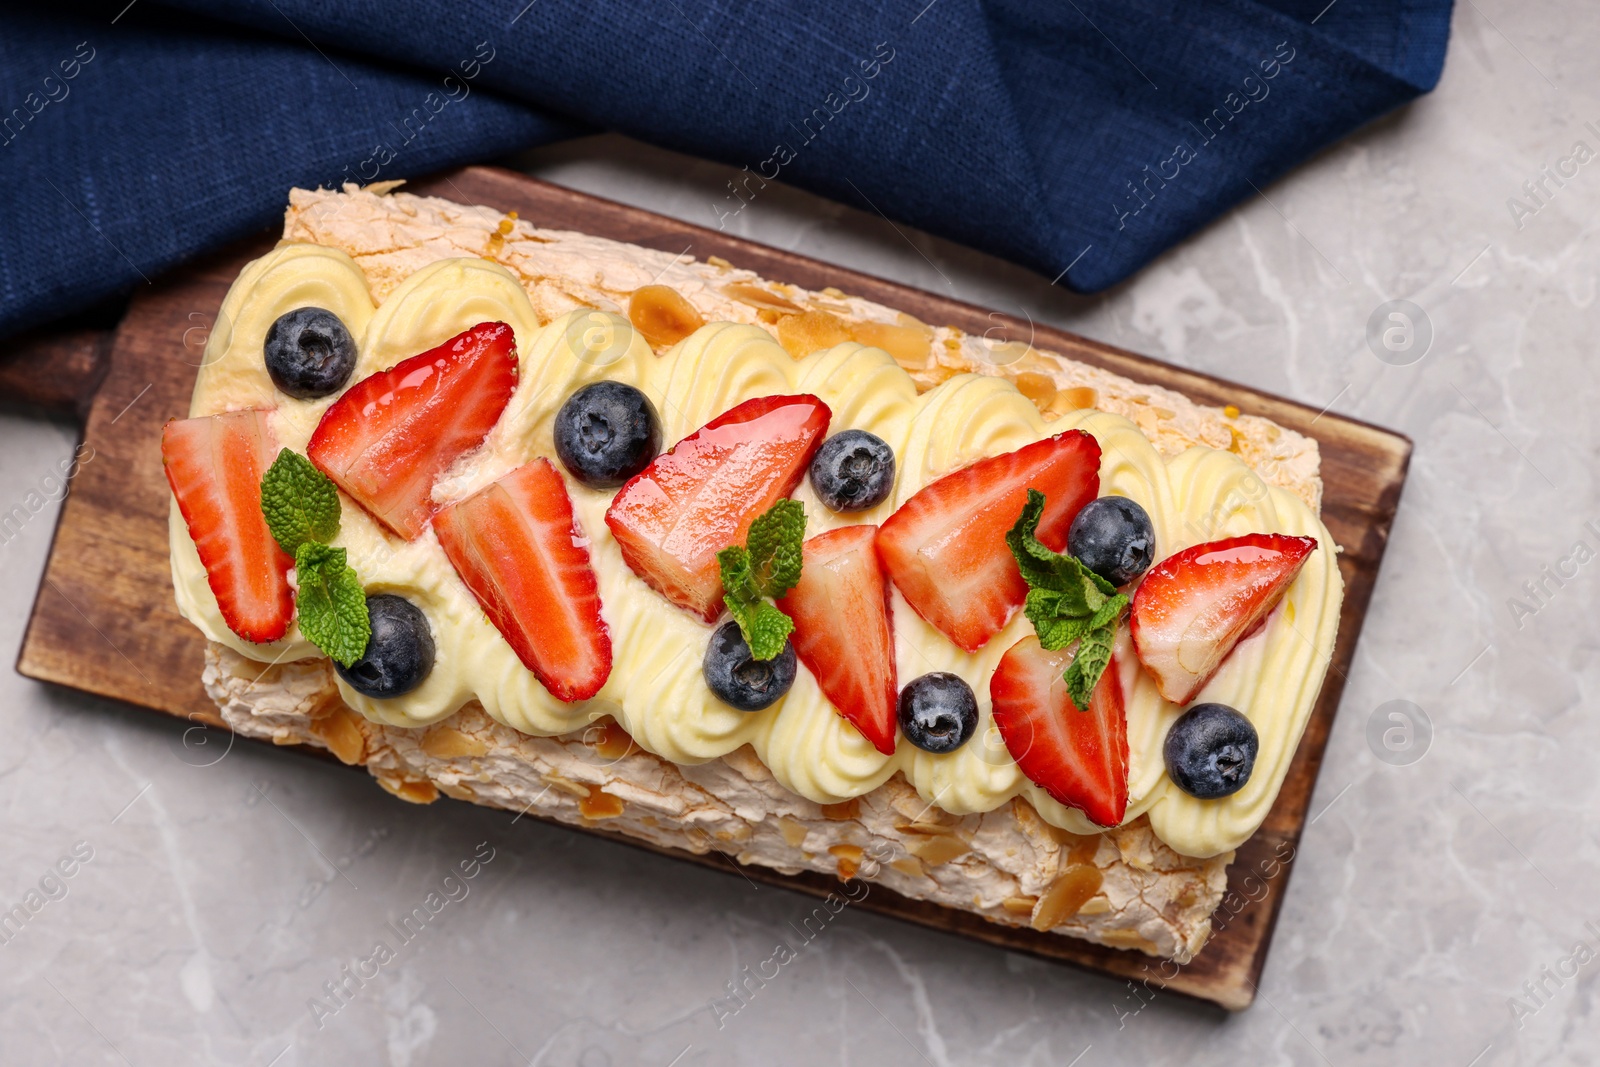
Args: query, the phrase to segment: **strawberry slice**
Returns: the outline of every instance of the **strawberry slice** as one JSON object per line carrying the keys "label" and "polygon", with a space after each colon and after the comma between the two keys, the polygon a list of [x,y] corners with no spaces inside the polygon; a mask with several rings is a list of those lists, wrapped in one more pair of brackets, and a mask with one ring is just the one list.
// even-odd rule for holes
{"label": "strawberry slice", "polygon": [[1193,700],[1242,638],[1255,631],[1281,599],[1318,543],[1313,538],[1273,534],[1251,534],[1193,546],[1166,558],[1148,571],[1132,599],[1130,629],[1137,656],[1165,699],[1181,706]]}
{"label": "strawberry slice", "polygon": [[716,553],[744,540],[751,522],[797,486],[827,431],[831,410],[814,395],[760,397],[738,404],[661,455],[620,489],[605,517],[628,565],[643,580],[674,603],[712,623],[721,611],[723,593]]}
{"label": "strawberry slice", "polygon": [[577,523],[563,479],[549,460],[541,457],[513,471],[469,497],[442,509],[431,522],[448,559],[487,615],[524,664],[553,696],[571,703],[593,697],[607,681],[612,665],[612,647],[585,538]]}
{"label": "strawberry slice", "polygon": [[161,446],[165,472],[226,624],[239,636],[256,643],[272,642],[285,636],[293,616],[293,598],[287,575],[294,562],[276,543],[261,511],[261,479],[277,453],[264,410],[248,409],[205,417],[168,421],[163,430]]}
{"label": "strawberry slice", "polygon": [[425,530],[434,508],[430,495],[435,479],[460,456],[478,446],[493,427],[511,396],[518,370],[513,330],[505,323],[485,321],[431,350],[412,357],[352,385],[324,414],[306,449],[311,461],[388,528],[409,541]]}
{"label": "strawberry slice", "polygon": [[874,548],[876,525],[858,525],[839,528],[808,539],[803,546],[803,563],[800,582],[777,605],[794,620],[793,647],[830,702],[881,753],[891,756],[895,752],[898,690],[887,583]]}
{"label": "strawberry slice", "polygon": [[1128,750],[1125,708],[1116,657],[1111,659],[1091,695],[1088,710],[1081,712],[1073,705],[1062,676],[1073,657],[1071,650],[1046,651],[1034,635],[1016,642],[1003,656],[990,683],[993,720],[1023,774],[1062,804],[1080,810],[1099,826],[1118,826],[1125,817],[1128,800]]}
{"label": "strawberry slice", "polygon": [[930,483],[904,503],[880,528],[877,549],[894,583],[917,613],[966,651],[976,651],[1003,627],[1026,598],[1027,588],[1004,538],[1024,508],[1029,487],[1045,493],[1047,503],[1037,531],[1038,540],[1056,552],[1064,549],[1070,524],[1080,509],[1098,495],[1101,451],[1095,438],[1074,429],[1012,452],[987,458]]}

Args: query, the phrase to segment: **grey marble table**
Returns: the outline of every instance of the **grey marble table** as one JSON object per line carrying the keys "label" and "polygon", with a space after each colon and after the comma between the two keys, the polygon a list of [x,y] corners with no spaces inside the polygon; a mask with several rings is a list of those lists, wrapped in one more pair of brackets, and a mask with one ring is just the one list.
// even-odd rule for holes
{"label": "grey marble table", "polygon": [[[732,1017],[710,1009],[740,968],[763,961],[812,905],[804,898],[465,805],[405,806],[363,775],[251,745],[185,747],[181,725],[0,673],[0,907],[38,893],[44,904],[21,929],[0,931],[0,1063],[538,1065],[880,1064],[1423,1064],[1455,1067],[1596,1062],[1600,824],[1600,493],[1600,378],[1594,364],[1600,211],[1600,24],[1589,7],[1465,0],[1439,91],[1311,161],[1108,295],[1080,299],[1006,264],[775,185],[728,223],[751,238],[1005,310],[1402,430],[1418,443],[1410,481],[1337,724],[1257,1005],[1236,1018],[1171,996],[1142,1005],[1117,983],[846,911]],[[714,226],[732,170],[601,136],[527,155],[519,165],[557,182]],[[47,505],[0,544],[0,650],[12,658],[52,532],[54,475],[75,444],[72,429],[21,413],[0,418],[0,512],[38,492]],[[466,859],[477,874],[367,982],[344,971]],[[1408,322],[1379,307],[1403,299]]]}

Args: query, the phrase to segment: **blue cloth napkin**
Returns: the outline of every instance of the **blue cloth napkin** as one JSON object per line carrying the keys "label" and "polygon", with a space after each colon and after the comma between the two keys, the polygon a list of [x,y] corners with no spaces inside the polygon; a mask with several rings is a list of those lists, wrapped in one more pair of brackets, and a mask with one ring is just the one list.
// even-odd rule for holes
{"label": "blue cloth napkin", "polygon": [[745,168],[698,221],[727,228],[775,181],[790,183],[1016,261],[1082,293],[1110,286],[1316,151],[1436,84],[1447,40],[1451,0],[766,0],[671,0],[649,5],[606,0],[115,0],[113,4],[0,7],[0,336],[67,314],[149,281],[174,264],[274,223],[289,188],[412,177],[602,128]]}

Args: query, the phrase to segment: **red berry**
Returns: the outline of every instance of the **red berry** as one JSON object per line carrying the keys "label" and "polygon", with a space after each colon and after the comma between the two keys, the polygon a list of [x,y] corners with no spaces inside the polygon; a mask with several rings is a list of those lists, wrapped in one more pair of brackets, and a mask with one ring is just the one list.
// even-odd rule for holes
{"label": "red berry", "polygon": [[447,557],[487,615],[524,664],[555,697],[568,702],[589,699],[605,684],[612,666],[612,648],[587,547],[562,478],[548,459],[539,458],[517,469],[469,497],[441,510],[431,521]]}
{"label": "red berry", "polygon": [[917,613],[966,651],[976,651],[1004,626],[1026,598],[1027,587],[1004,538],[1026,505],[1028,488],[1038,489],[1046,495],[1046,506],[1035,536],[1048,547],[1059,552],[1064,547],[1071,522],[1081,508],[1098,495],[1101,448],[1090,434],[1074,430],[980,461],[930,483],[904,503],[881,527],[877,542],[879,554],[894,583]]}
{"label": "red berry", "polygon": [[605,517],[627,564],[641,579],[676,604],[712,623],[721,611],[723,600],[717,553],[723,548],[744,542],[750,523],[796,487],[825,435],[832,413],[815,395],[761,397],[744,402],[715,419],[655,459],[619,491]]}
{"label": "red berry", "polygon": [[515,386],[518,368],[513,330],[505,323],[485,321],[438,346],[357,382],[326,410],[306,449],[311,461],[388,528],[409,541],[425,530],[434,508],[431,493],[435,479],[461,455],[479,446],[498,420]]}
{"label": "red berry", "polygon": [[165,472],[226,624],[239,636],[260,644],[284,637],[293,618],[293,598],[287,575],[294,562],[275,542],[261,510],[261,480],[277,454],[265,411],[252,409],[169,422],[164,426],[161,445]]}
{"label": "red berry", "polygon": [[777,605],[794,620],[793,647],[830,702],[881,754],[892,755],[895,750],[897,686],[894,646],[886,580],[874,548],[876,525],[855,525],[836,529],[806,540],[803,549],[803,566],[799,583]]}
{"label": "red berry", "polygon": [[1166,558],[1148,571],[1133,597],[1130,615],[1131,636],[1139,659],[1165,699],[1181,706],[1194,699],[1239,642],[1258,628],[1281,599],[1318,543],[1313,538],[1274,534],[1252,534],[1194,546]]}
{"label": "red berry", "polygon": [[1091,696],[1088,710],[1080,712],[1072,702],[1062,677],[1073,657],[1071,650],[1046,651],[1035,636],[1026,637],[1009,649],[999,663],[990,685],[994,722],[1023,774],[1061,804],[1080,810],[1098,826],[1118,826],[1125,817],[1128,801],[1128,752],[1126,718],[1117,660],[1113,655]]}

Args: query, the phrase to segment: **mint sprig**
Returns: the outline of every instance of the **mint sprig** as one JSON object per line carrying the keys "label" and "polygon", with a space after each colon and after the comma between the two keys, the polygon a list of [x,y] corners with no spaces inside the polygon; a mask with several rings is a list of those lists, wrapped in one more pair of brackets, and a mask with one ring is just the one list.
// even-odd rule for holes
{"label": "mint sprig", "polygon": [[371,635],[370,620],[363,587],[355,571],[347,563],[346,550],[307,540],[301,544],[296,554],[297,604],[301,632],[306,638],[347,669],[364,654]]}
{"label": "mint sprig", "polygon": [[751,523],[744,546],[731,546],[718,553],[725,602],[756,660],[771,660],[780,654],[793,630],[793,621],[771,601],[781,598],[791,590],[800,578],[806,517],[802,503],[784,498]]}
{"label": "mint sprig", "polygon": [[1005,538],[1030,589],[1023,609],[1045,649],[1055,651],[1079,641],[1078,650],[1063,676],[1071,700],[1080,711],[1087,711],[1091,694],[1112,657],[1116,626],[1130,599],[1107,580],[1087,568],[1076,557],[1051,550],[1034,536],[1047,499],[1041,492],[1029,488],[1027,505]]}
{"label": "mint sprig", "polygon": [[341,508],[337,490],[332,481],[302,456],[285,447],[261,479],[261,508],[272,536],[295,559],[298,621],[302,636],[343,666],[350,667],[364,654],[372,632],[362,582],[348,563],[346,550],[327,544],[339,533]]}
{"label": "mint sprig", "polygon": [[330,543],[340,528],[340,504],[335,484],[306,458],[284,447],[261,480],[261,507],[272,535],[287,554],[296,555],[301,545],[308,542]]}

